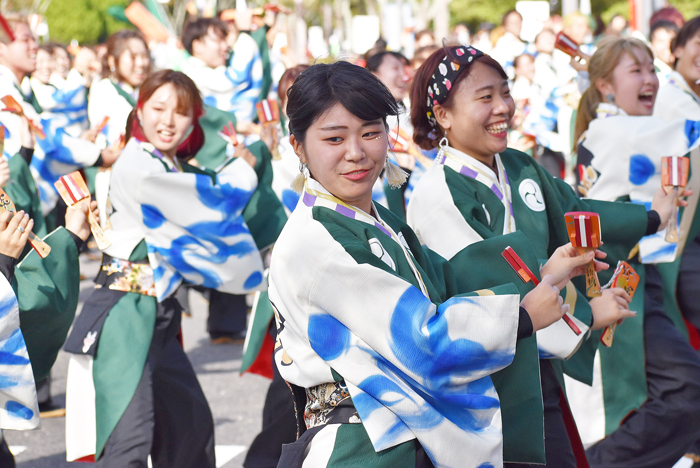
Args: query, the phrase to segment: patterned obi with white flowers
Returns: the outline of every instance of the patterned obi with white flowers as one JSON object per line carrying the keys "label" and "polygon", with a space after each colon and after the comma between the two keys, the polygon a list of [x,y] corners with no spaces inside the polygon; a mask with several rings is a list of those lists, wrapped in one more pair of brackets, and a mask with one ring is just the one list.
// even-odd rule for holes
{"label": "patterned obi with white flowers", "polygon": [[346,385],[344,381],[322,384],[306,389],[307,402],[305,407],[304,416],[304,421],[307,429],[328,424],[350,423],[355,424],[361,422],[353,403]]}
{"label": "patterned obi with white flowers", "polygon": [[130,261],[111,257],[107,254],[103,254],[102,264],[95,280],[95,288],[100,288],[105,287],[112,290],[136,293],[152,297],[156,297],[155,283],[152,269],[147,259],[136,261]]}

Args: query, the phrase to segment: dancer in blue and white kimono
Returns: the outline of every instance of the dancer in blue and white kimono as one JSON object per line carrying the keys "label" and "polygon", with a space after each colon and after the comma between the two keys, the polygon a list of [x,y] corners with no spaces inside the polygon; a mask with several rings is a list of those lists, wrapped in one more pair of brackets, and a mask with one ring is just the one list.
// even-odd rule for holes
{"label": "dancer in blue and white kimono", "polygon": [[[277,322],[278,337],[274,358],[282,377],[294,386],[301,437],[296,443],[284,446],[278,467],[333,466],[341,460],[350,466],[462,467],[501,466],[503,459],[500,408],[490,375],[512,363],[516,341],[559,319],[563,310],[550,276],[526,295],[513,284],[467,289],[489,273],[458,278],[444,259],[422,248],[413,231],[390,211],[372,202],[372,185],[386,167],[390,183],[401,184],[406,178],[387,162],[388,142],[385,117],[398,114],[394,97],[370,72],[343,61],[330,65],[314,65],[300,75],[290,89],[287,107],[292,145],[302,164],[302,172],[294,182],[302,197],[275,245],[271,261],[269,295]],[[475,271],[485,269],[477,260],[472,260]],[[536,355],[530,364],[537,366]]]}
{"label": "dancer in blue and white kimono", "polygon": [[262,259],[243,213],[259,186],[256,168],[264,144],[238,149],[236,155],[217,175],[186,164],[203,145],[203,132],[197,121],[203,112],[201,98],[195,84],[182,73],[166,70],[151,74],[141,87],[138,102],[129,119],[128,143],[113,168],[109,194],[112,230],[107,232],[112,243],[105,251],[95,290],[88,299],[65,346],[73,354],[69,367],[67,395],[67,459],[97,459],[99,466],[144,466],[150,453],[155,467],[214,467],[214,431],[211,412],[179,340],[181,307],[174,293],[183,282],[243,295],[264,288]]}

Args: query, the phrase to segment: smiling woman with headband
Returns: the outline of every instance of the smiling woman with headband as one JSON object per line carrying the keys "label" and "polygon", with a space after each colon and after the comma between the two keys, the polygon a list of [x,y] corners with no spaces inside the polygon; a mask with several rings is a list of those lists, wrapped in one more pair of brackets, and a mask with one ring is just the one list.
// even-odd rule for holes
{"label": "smiling woman with headband", "polygon": [[[436,161],[416,187],[407,212],[408,222],[425,245],[449,260],[456,271],[466,274],[472,269],[454,254],[469,246],[477,246],[486,239],[492,240],[519,231],[527,237],[527,244],[519,254],[530,255],[542,263],[550,258],[541,270],[542,275],[558,271],[570,263],[582,260],[570,246],[563,214],[569,211],[591,211],[600,213],[604,241],[621,243],[631,249],[644,231],[657,229],[659,223],[650,222],[643,207],[580,201],[568,185],[551,177],[531,157],[507,147],[507,132],[515,109],[504,70],[491,58],[472,47],[444,47],[434,53],[416,73],[411,93],[414,140],[424,149],[440,148]],[[512,395],[520,395],[511,388],[521,382],[506,382],[496,388],[502,396],[505,458],[507,462],[545,463],[558,468],[577,466],[572,444],[579,440],[574,432],[568,439],[560,405],[560,389],[556,375],[564,367],[572,375],[585,381],[590,379],[593,363],[590,357],[597,346],[597,334],[587,341],[588,329],[597,330],[632,315],[627,306],[628,295],[620,288],[605,291],[603,296],[589,301],[568,281],[573,274],[557,283],[578,327],[583,333],[576,333],[561,321],[537,333],[544,404],[545,453],[526,449],[542,442],[531,439],[539,434],[533,428],[518,425],[521,409]],[[494,269],[502,262],[499,250],[491,254]]]}
{"label": "smiling woman with headband", "polygon": [[[502,465],[502,445],[499,402],[489,375],[511,364],[517,340],[559,319],[563,311],[550,277],[522,298],[513,276],[487,289],[481,287],[481,275],[456,276],[444,259],[423,248],[412,230],[391,212],[371,201],[372,187],[386,164],[388,147],[386,117],[397,113],[397,103],[387,88],[367,70],[345,62],[315,65],[302,72],[289,91],[287,108],[292,145],[303,167],[297,184],[302,196],[277,242],[271,258],[269,295],[279,331],[274,357],[281,375],[294,388],[301,439],[284,447],[278,467],[327,466],[471,468]],[[459,255],[476,270],[485,269],[478,256],[466,251]]]}

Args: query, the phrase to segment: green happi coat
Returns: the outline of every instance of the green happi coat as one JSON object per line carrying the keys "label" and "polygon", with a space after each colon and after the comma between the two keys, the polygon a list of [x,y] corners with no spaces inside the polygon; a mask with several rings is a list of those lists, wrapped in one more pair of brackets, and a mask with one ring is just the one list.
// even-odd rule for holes
{"label": "green happi coat", "polygon": [[[467,246],[517,230],[527,236],[528,244],[523,251],[514,248],[521,257],[529,249],[542,265],[557,248],[569,242],[564,217],[565,213],[571,211],[590,211],[599,213],[601,217],[602,237],[604,242],[618,245],[629,252],[646,230],[647,216],[643,205],[618,204],[579,199],[568,185],[546,173],[533,159],[523,153],[509,149],[496,158],[501,172],[500,181],[492,170],[474,159],[451,148],[446,149],[453,157],[446,162],[444,157],[431,167],[415,189],[408,207],[408,221],[424,244],[449,259],[457,271],[466,272],[470,266],[461,264],[454,253]],[[589,338],[577,343],[568,328],[562,327],[555,336],[542,336],[542,330],[537,334],[541,358],[551,358],[556,370],[588,384],[592,381],[594,356],[598,347],[599,332],[584,333],[582,338]],[[571,283],[562,292],[565,302],[570,304],[573,316],[586,330],[592,322],[591,308],[585,296],[582,278],[577,278]],[[632,340],[641,336],[642,321],[629,320],[622,325],[619,334],[628,334]],[[640,358],[632,357],[626,361],[627,365],[644,366],[643,353]],[[492,251],[492,265],[504,264],[499,251]],[[460,167],[456,162],[467,163]],[[611,256],[608,261],[616,262]]]}

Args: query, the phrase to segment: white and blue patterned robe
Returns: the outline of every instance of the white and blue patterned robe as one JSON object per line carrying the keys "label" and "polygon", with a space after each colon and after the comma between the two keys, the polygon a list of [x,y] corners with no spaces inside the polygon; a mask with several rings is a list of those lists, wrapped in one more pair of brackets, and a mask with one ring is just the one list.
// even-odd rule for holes
{"label": "white and blue patterned robe", "polygon": [[14,292],[11,285],[4,276],[0,274],[0,429],[23,430],[34,429],[40,427],[39,412],[35,384],[32,368],[23,335],[20,326],[19,306]]}
{"label": "white and blue patterned robe", "polygon": [[234,46],[230,64],[213,69],[197,58],[191,57],[183,64],[182,71],[194,81],[201,93],[206,104],[228,112],[234,113],[238,122],[254,121],[256,114],[255,105],[260,98],[263,76],[263,64],[259,49],[255,41],[249,34],[240,33]]}
{"label": "white and blue patterned robe", "polygon": [[[38,114],[32,105],[25,101],[25,97],[32,94],[28,78],[23,81],[21,89],[16,77],[8,68],[0,65],[0,87],[3,95],[11,95],[23,108],[26,115],[37,124],[41,124],[46,135],[45,140],[37,139],[31,165],[32,174],[40,194],[43,214],[47,215],[55,206],[59,196],[53,184],[61,176],[82,168],[94,165],[100,155],[100,150],[94,143],[72,136],[63,128],[52,124],[50,114]],[[18,153],[21,146],[21,117],[9,112],[0,112],[0,122],[5,128],[5,139],[4,156],[10,157]]]}
{"label": "white and blue patterned robe", "polygon": [[[417,438],[436,467],[460,467],[501,466],[503,462],[500,408],[497,395],[489,375],[511,364],[515,351],[520,297],[514,285],[468,297],[457,296],[435,303],[436,289],[442,288],[432,269],[443,271],[444,264],[432,266],[410,229],[385,210],[379,210],[386,219],[370,217],[323,199],[329,193],[313,179],[307,181],[309,188],[322,195],[305,192],[275,245],[271,261],[269,295],[276,317],[279,334],[274,359],[283,378],[305,389],[336,380],[335,374],[343,377],[363,425],[377,453]],[[329,454],[334,442],[325,443],[324,433],[333,434],[337,426],[329,424],[316,435],[307,462],[314,463],[314,446]]]}
{"label": "white and blue patterned robe", "polygon": [[247,226],[241,215],[257,185],[257,175],[248,163],[241,159],[235,160],[218,173],[215,182],[210,175],[181,172],[168,157],[159,158],[152,145],[131,139],[113,167],[109,198],[114,211],[110,216],[112,230],[105,231],[113,245],[104,251],[115,258],[128,259],[137,245],[145,238],[148,248],[149,263],[153,269],[157,296],[160,302],[170,296],[183,281],[236,294],[242,294],[264,289],[262,260]]}

